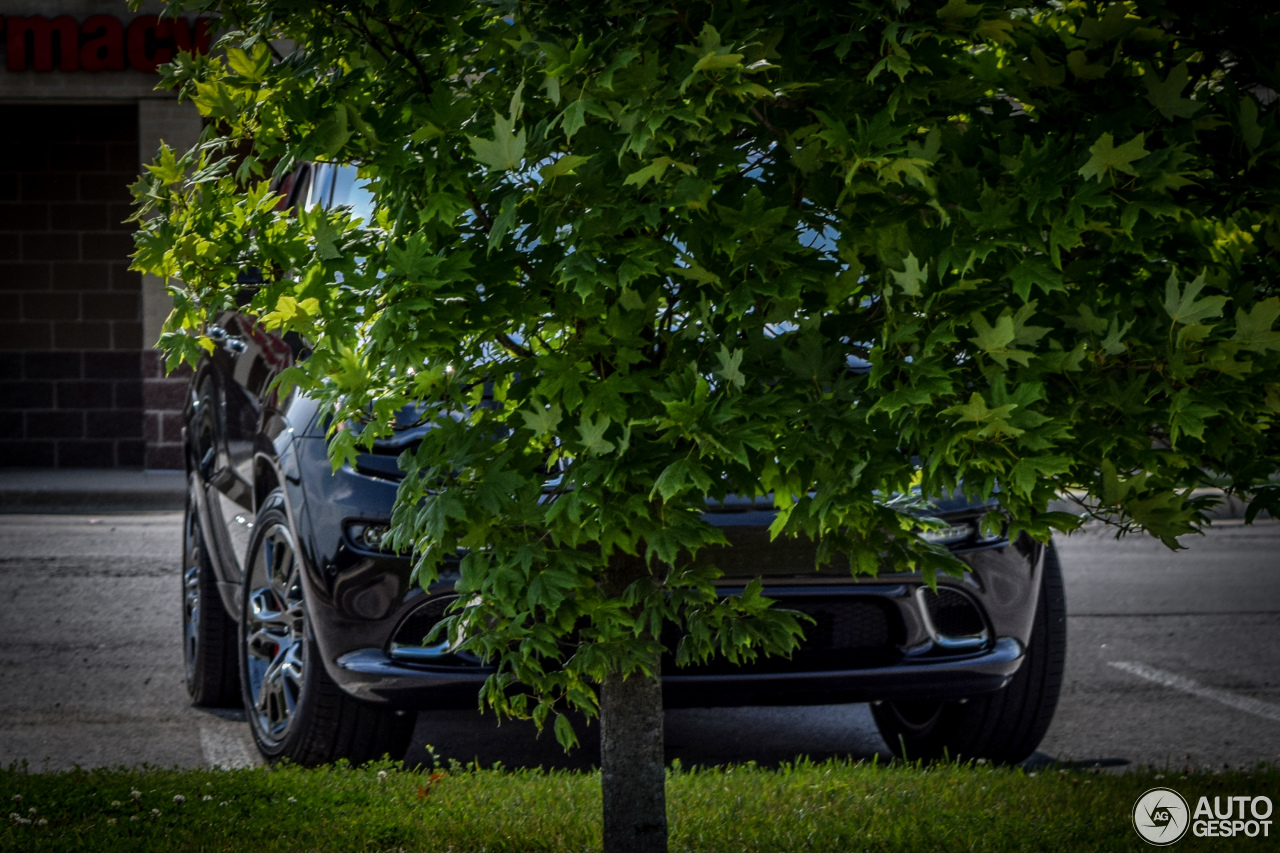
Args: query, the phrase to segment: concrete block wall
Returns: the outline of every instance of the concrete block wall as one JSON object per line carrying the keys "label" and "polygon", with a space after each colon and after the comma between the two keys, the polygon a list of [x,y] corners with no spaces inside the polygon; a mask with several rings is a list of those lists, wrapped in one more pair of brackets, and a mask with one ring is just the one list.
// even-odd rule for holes
{"label": "concrete block wall", "polygon": [[140,276],[128,270],[132,227],[123,221],[131,211],[128,185],[136,179],[138,165],[138,108],[133,104],[90,106],[13,104],[4,108],[8,132],[0,137],[0,292],[7,310],[0,317],[0,467],[139,467],[146,464],[142,288]]}

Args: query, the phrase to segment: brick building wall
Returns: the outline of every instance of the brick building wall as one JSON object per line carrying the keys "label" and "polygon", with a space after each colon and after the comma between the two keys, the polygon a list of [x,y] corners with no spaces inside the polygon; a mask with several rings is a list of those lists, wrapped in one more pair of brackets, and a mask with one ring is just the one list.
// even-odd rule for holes
{"label": "brick building wall", "polygon": [[144,408],[145,468],[181,470],[184,466],[182,435],[184,406],[191,372],[189,367],[184,366],[166,375],[163,355],[155,350],[147,350],[142,353],[143,392]]}
{"label": "brick building wall", "polygon": [[[140,276],[128,270],[128,255],[132,250],[131,227],[123,222],[131,211],[128,187],[136,178],[139,161],[137,105],[88,106],[10,105],[5,107],[6,132],[0,139],[0,289],[6,309],[0,319],[0,465],[8,467],[140,467],[147,464],[145,394],[168,401],[173,380],[154,380],[153,358],[144,357]],[[163,425],[154,425],[163,439]]]}

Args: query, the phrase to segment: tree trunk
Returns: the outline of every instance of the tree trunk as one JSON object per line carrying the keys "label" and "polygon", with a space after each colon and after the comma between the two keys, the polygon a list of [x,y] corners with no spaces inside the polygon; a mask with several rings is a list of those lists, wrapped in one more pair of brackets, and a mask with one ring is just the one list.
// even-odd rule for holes
{"label": "tree trunk", "polygon": [[[637,672],[624,679],[619,673],[609,674],[600,686],[601,758],[603,806],[603,853],[666,853],[668,832],[665,808],[664,723],[659,660],[653,661],[653,678]],[[607,595],[617,597],[633,582],[650,576],[643,558],[625,557],[616,558],[606,573],[603,586]]]}
{"label": "tree trunk", "polygon": [[600,692],[601,755],[603,808],[603,853],[667,853],[667,825],[665,809],[664,721],[660,678],[636,673],[625,680],[614,673],[605,679]]}

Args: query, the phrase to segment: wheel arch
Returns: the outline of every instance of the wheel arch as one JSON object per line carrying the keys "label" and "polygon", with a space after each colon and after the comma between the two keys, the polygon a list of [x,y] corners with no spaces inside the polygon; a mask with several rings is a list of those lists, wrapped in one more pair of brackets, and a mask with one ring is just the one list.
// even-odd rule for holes
{"label": "wheel arch", "polygon": [[[255,457],[253,467],[253,479],[254,509],[255,513],[260,512],[266,499],[274,490],[280,489],[283,494],[283,478],[280,473],[276,461],[260,451]],[[286,508],[286,513],[292,520],[292,514],[288,513]]]}

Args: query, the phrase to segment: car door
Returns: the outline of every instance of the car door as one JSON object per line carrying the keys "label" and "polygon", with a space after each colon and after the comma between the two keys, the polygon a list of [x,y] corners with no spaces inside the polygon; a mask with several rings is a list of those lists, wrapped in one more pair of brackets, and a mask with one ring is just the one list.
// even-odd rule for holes
{"label": "car door", "polygon": [[[265,332],[254,317],[240,311],[224,311],[206,329],[215,346],[206,362],[196,389],[198,418],[195,453],[206,495],[206,505],[221,565],[225,567],[223,583],[237,584],[242,573],[256,513],[254,479],[255,454],[265,419],[280,406],[272,381],[295,360],[295,350],[277,336]],[[305,165],[282,181],[282,208],[294,207],[316,193],[320,182],[312,180],[312,166]],[[259,280],[256,272],[243,275],[240,281],[248,287]]]}

